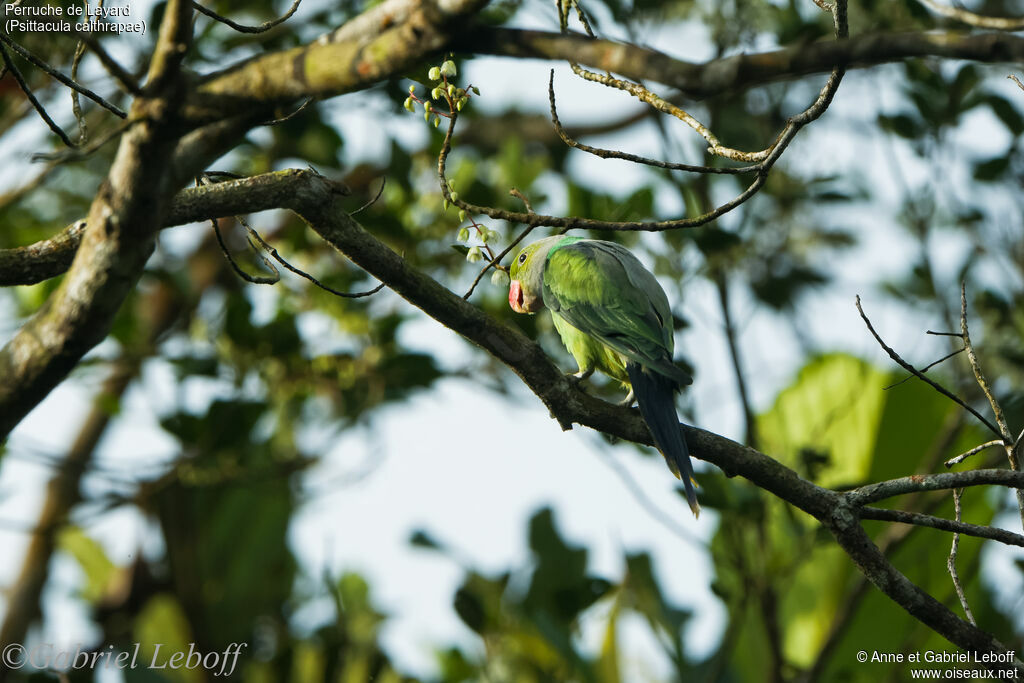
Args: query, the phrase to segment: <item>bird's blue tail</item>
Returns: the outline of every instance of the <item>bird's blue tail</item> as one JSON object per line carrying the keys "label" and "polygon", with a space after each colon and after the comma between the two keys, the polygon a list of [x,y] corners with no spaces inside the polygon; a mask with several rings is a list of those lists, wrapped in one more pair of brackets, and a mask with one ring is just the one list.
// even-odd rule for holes
{"label": "bird's blue tail", "polygon": [[669,467],[675,475],[683,480],[688,503],[695,517],[699,515],[700,509],[693,486],[692,478],[693,472],[686,443],[682,436],[675,407],[674,396],[678,387],[675,381],[656,372],[646,371],[638,364],[631,361],[626,363],[626,369],[641,413],[650,430],[655,443],[666,459]]}

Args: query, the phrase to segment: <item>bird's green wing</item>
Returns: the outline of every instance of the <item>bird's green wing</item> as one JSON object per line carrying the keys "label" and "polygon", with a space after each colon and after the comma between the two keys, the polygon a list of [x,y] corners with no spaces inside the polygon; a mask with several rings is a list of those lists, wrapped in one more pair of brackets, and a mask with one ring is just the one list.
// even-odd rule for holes
{"label": "bird's green wing", "polygon": [[581,240],[560,245],[549,252],[544,271],[543,284],[543,300],[545,305],[575,328],[595,338],[633,361],[650,368],[684,385],[693,382],[687,374],[672,363],[673,339],[670,309],[667,298],[657,281],[628,250],[614,243],[594,240]]}

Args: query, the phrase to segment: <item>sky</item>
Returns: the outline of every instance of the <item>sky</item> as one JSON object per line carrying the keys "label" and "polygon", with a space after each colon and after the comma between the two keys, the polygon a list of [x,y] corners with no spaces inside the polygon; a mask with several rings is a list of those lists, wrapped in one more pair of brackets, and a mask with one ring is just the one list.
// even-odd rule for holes
{"label": "sky", "polygon": [[[700,545],[708,542],[718,523],[712,510],[693,520],[660,456],[625,445],[611,447],[583,427],[563,433],[538,400],[522,387],[507,399],[463,379],[447,379],[403,402],[377,410],[368,425],[350,430],[331,443],[318,433],[306,436],[324,460],[305,477],[303,487],[311,495],[290,529],[289,542],[309,577],[356,571],[368,577],[376,604],[390,616],[382,636],[384,647],[404,670],[428,674],[434,667],[432,650],[455,642],[479,648],[479,642],[451,610],[451,599],[466,566],[488,573],[528,565],[527,520],[541,506],[552,506],[559,529],[570,541],[590,548],[590,571],[613,579],[622,576],[624,551],[651,550],[659,579],[671,600],[696,614],[686,634],[687,651],[698,658],[714,649],[725,623],[725,611],[709,589],[714,571]],[[859,293],[878,330],[909,358],[928,360],[944,353],[941,342],[922,334],[933,322],[884,301],[872,284],[902,270],[909,244],[888,221],[901,176],[911,183],[925,182],[929,174],[902,145],[878,140],[866,147],[834,132],[868,126],[897,99],[872,72],[852,72],[823,120],[802,132],[785,155],[809,172],[856,173],[877,179],[875,205],[843,215],[863,239],[859,248],[826,264],[838,274],[834,284],[802,301],[800,323],[818,351],[847,350],[888,368],[885,356],[866,332],[852,303]],[[32,525],[50,470],[32,461],[31,453],[61,454],[75,433],[103,374],[81,372],[53,392],[12,434],[9,455],[0,462],[0,546],[10,549],[0,560],[0,587],[11,583],[27,538],[17,524]],[[684,302],[672,302],[693,325],[678,335],[677,346],[699,361],[697,380],[689,390],[693,424],[731,438],[742,438],[742,425],[714,291],[704,282],[684,273],[689,280]],[[116,471],[157,471],[175,455],[174,443],[157,427],[160,413],[172,406],[173,379],[169,367],[156,361],[147,368],[144,383],[128,392],[123,414],[100,443],[98,463]],[[758,309],[740,295],[733,303],[756,409],[763,410],[798,371],[804,356],[790,324]],[[510,104],[546,111],[548,63],[481,58],[469,64],[465,78],[483,90],[473,106],[500,109]],[[425,134],[422,118],[386,119],[374,104],[354,107],[358,94],[326,103],[344,133],[348,163],[377,158],[384,148],[382,129],[417,145]],[[38,637],[70,645],[96,636],[74,594],[83,577],[73,562],[60,556],[46,598],[46,631]],[[555,68],[561,118],[568,127],[635,111],[635,101],[574,79],[563,64]],[[128,510],[86,519],[86,531],[101,541],[114,562],[127,564],[138,551],[157,553],[149,523]],[[422,314],[402,330],[402,344],[437,355],[445,367],[462,368],[477,351]],[[574,175],[600,189],[626,194],[645,178],[634,167],[574,152]],[[649,44],[695,60],[708,57],[710,48],[696,29],[671,32],[668,27],[644,35]],[[623,632],[634,670],[657,675],[668,670],[658,647],[638,624]],[[591,142],[656,156],[661,142],[652,126]],[[978,156],[1001,145],[994,121],[977,120],[960,133]],[[327,316],[311,313],[302,320],[306,334],[324,344],[343,343]],[[166,231],[160,249],[179,250],[196,241],[207,226],[189,226]],[[409,537],[422,528],[457,552],[456,559],[409,546]],[[38,148],[40,126],[31,122],[4,153],[24,158]],[[200,384],[188,387],[189,401],[199,408],[227,388]],[[311,627],[330,616],[327,596],[296,617]],[[538,9],[523,18],[524,26],[553,28],[554,12],[534,2]],[[952,269],[962,244],[935,245],[939,265]],[[288,295],[263,288],[252,294],[258,314],[270,309],[268,297]],[[582,641],[599,643],[598,615],[583,627]],[[409,305],[390,293],[379,304],[409,311]],[[666,216],[674,210],[671,191],[657,196]],[[659,513],[653,516],[631,491],[637,486]],[[0,343],[14,333],[13,325],[0,325]],[[9,172],[0,176],[4,189],[16,181]],[[575,368],[565,355],[556,359],[567,371]]]}

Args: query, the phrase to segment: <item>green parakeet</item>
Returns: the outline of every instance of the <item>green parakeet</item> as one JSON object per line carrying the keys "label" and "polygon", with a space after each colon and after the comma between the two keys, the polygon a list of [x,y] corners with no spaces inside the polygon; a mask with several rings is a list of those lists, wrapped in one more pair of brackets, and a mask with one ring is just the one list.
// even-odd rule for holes
{"label": "green parakeet", "polygon": [[692,378],[673,363],[674,342],[671,312],[667,296],[655,278],[625,247],[612,242],[556,235],[532,243],[521,250],[512,265],[509,302],[514,311],[533,314],[544,308],[550,309],[555,327],[580,368],[575,377],[584,379],[597,369],[631,387],[625,403],[630,404],[635,399],[657,445],[672,472],[683,480],[690,507],[696,517],[700,511],[692,481],[692,469],[687,446],[680,432],[673,395],[682,387],[692,383]]}

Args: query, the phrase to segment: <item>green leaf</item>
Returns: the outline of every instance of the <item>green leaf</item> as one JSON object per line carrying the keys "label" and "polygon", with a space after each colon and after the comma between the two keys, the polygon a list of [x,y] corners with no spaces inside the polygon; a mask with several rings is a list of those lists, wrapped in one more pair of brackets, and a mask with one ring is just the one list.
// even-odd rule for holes
{"label": "green leaf", "polygon": [[909,139],[917,139],[924,133],[924,125],[918,120],[907,114],[898,114],[896,115],[878,115],[878,124],[884,130],[902,137]]}
{"label": "green leaf", "polygon": [[997,180],[1003,177],[1009,168],[1010,158],[1004,155],[980,162],[976,163],[974,170],[974,174],[975,179],[985,182],[989,182]]}
{"label": "green leaf", "polygon": [[460,618],[469,628],[482,635],[486,624],[485,611],[482,603],[479,598],[470,591],[464,588],[460,588],[456,593],[454,598],[453,607]]}
{"label": "green leaf", "polygon": [[[166,593],[159,593],[147,601],[135,619],[133,629],[134,641],[140,643],[140,660],[148,663],[157,660],[157,664],[167,664],[169,658],[175,653],[188,651],[190,644],[195,642],[184,610],[176,597]],[[183,668],[173,669],[168,667],[166,671],[171,681],[179,681],[185,683],[198,683],[204,679],[199,675],[200,670]],[[160,648],[156,649],[158,643]]]}
{"label": "green leaf", "polygon": [[90,537],[78,526],[69,525],[62,529],[57,539],[57,548],[73,557],[82,569],[86,579],[81,596],[90,603],[99,602],[106,594],[119,572],[118,568],[110,561],[101,545]]}
{"label": "green leaf", "polygon": [[1008,100],[1000,96],[992,95],[986,100],[993,112],[1007,128],[1013,136],[1018,136],[1024,133],[1024,118],[1017,107]]}

